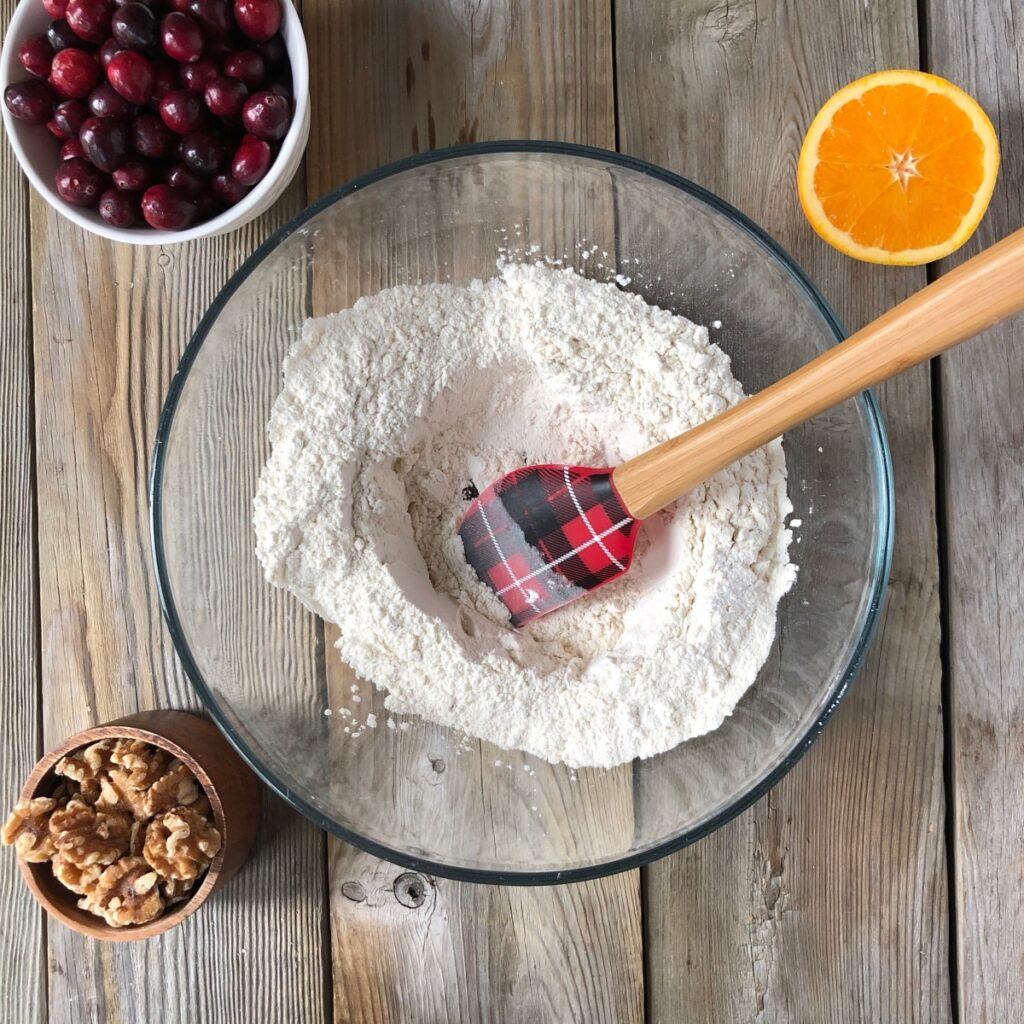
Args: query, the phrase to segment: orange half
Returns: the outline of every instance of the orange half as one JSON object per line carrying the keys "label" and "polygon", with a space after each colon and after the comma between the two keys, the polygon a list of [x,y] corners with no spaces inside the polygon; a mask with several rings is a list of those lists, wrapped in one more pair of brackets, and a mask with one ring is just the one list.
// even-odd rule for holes
{"label": "orange half", "polygon": [[936,261],[957,249],[972,235],[989,205],[999,169],[999,145],[992,123],[977,102],[960,88],[937,76],[909,69],[879,72],[857,80],[833,95],[816,115],[803,142],[798,168],[798,190],[803,209],[814,229],[835,248],[858,259],[876,263],[912,265]]}

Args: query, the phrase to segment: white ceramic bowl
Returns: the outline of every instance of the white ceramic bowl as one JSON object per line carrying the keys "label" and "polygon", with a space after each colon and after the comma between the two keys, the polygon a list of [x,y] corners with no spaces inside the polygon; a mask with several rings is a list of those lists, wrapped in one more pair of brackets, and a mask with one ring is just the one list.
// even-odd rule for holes
{"label": "white ceramic bowl", "polygon": [[[285,42],[292,75],[295,109],[292,123],[266,176],[243,200],[214,218],[180,232],[158,230],[145,226],[123,229],[107,225],[95,210],[74,207],[60,198],[53,183],[59,162],[58,144],[45,129],[15,119],[0,101],[6,134],[22,168],[37,191],[61,214],[87,230],[109,239],[139,245],[164,245],[217,235],[238,228],[261,214],[277,200],[296,173],[308,140],[310,121],[308,54],[301,23],[291,0],[281,0],[283,11],[281,31]],[[21,0],[8,26],[0,59],[0,92],[12,83],[28,77],[17,58],[17,48],[26,37],[45,31],[51,20],[39,0]]]}

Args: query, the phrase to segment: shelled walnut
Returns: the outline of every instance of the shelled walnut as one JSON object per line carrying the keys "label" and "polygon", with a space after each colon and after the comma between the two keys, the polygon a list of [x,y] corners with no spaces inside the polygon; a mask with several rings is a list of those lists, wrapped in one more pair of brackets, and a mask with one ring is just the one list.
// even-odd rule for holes
{"label": "shelled walnut", "polygon": [[0,835],[5,844],[14,845],[24,860],[35,863],[50,862],[55,879],[80,897],[79,906],[103,918],[112,928],[144,923],[156,918],[165,908],[189,900],[197,883],[219,851],[222,841],[209,800],[189,767],[166,752],[137,739],[106,739],[71,752],[58,762],[53,772],[62,777],[51,795],[18,804]]}
{"label": "shelled walnut", "polygon": [[0,833],[0,838],[5,845],[14,845],[18,854],[26,861],[32,863],[42,863],[48,861],[56,852],[49,825],[52,814],[59,805],[55,798],[36,798],[17,804]]}
{"label": "shelled walnut", "polygon": [[101,916],[113,927],[143,924],[155,919],[164,910],[164,902],[159,886],[159,876],[142,857],[126,856],[105,869],[97,881],[92,891],[79,902],[79,906]]}

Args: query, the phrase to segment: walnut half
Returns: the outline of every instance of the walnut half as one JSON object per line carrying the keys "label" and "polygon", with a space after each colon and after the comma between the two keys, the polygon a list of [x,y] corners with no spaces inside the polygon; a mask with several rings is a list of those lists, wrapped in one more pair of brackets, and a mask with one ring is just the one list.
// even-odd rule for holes
{"label": "walnut half", "polygon": [[58,805],[57,800],[52,798],[35,798],[30,800],[19,802],[0,832],[0,839],[6,845],[14,845],[19,856],[28,863],[43,863],[49,860],[56,851],[50,831],[50,819]]}
{"label": "walnut half", "polygon": [[77,799],[72,799],[65,808],[56,811],[51,815],[49,823],[53,844],[59,854],[78,868],[83,868],[96,864],[111,864],[129,850],[132,820],[129,815],[115,812],[108,812],[92,807]]}
{"label": "walnut half", "polygon": [[103,917],[110,926],[115,927],[144,924],[157,918],[165,907],[158,883],[158,875],[143,858],[127,856],[106,868],[96,883],[92,893],[86,896],[79,902],[79,906]]}
{"label": "walnut half", "polygon": [[179,806],[157,816],[149,823],[143,854],[147,862],[164,878],[191,881],[207,868],[221,847],[221,835],[215,827],[189,807]]}

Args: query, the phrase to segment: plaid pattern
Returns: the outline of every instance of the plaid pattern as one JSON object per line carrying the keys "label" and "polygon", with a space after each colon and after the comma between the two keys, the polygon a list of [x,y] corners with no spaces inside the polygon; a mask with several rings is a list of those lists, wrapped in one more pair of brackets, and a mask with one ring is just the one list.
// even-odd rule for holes
{"label": "plaid pattern", "polygon": [[516,628],[615,579],[629,569],[640,523],[630,516],[613,485],[611,470],[553,465],[523,467],[504,476],[472,502],[459,529],[468,561],[482,581],[488,584],[508,608]]}

